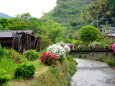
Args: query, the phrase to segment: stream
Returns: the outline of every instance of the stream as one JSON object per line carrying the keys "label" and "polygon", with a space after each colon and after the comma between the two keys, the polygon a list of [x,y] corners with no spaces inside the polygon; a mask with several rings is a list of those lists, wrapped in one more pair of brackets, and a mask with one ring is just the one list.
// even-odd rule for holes
{"label": "stream", "polygon": [[105,63],[92,60],[82,59],[75,59],[78,63],[77,67],[77,71],[72,78],[72,81],[70,86],[115,86],[115,69],[114,69],[110,67]]}

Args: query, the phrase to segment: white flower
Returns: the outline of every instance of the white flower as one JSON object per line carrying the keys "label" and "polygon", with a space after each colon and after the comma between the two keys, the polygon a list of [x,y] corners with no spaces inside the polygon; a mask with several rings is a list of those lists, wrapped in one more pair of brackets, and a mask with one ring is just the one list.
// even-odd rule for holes
{"label": "white flower", "polygon": [[70,52],[70,46],[69,48],[66,44],[64,47],[64,49],[68,52]]}
{"label": "white flower", "polygon": [[58,44],[55,44],[50,46],[47,48],[48,53],[49,52],[51,52],[58,55],[59,57],[63,57],[63,59],[66,55],[66,51],[62,46]]}

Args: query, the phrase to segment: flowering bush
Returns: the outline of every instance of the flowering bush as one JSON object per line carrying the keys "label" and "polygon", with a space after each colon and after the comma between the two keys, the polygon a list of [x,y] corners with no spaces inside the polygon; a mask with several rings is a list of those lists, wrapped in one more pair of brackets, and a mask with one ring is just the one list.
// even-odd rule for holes
{"label": "flowering bush", "polygon": [[71,49],[69,49],[71,48],[65,45],[64,48],[67,52],[70,52]]}
{"label": "flowering bush", "polygon": [[94,42],[88,45],[90,46],[87,46],[91,49],[101,49],[101,45],[100,47],[101,43],[97,42]]}
{"label": "flowering bush", "polygon": [[58,44],[62,46],[67,52],[70,52],[71,49],[69,48],[72,46],[65,45],[69,43],[59,42]]}
{"label": "flowering bush", "polygon": [[113,51],[114,53],[115,51],[115,44],[112,44],[111,47]]}
{"label": "flowering bush", "polygon": [[50,52],[43,52],[41,56],[40,55],[40,60],[44,63],[48,65],[51,65],[56,63],[57,60],[58,62],[59,58],[57,55]]}
{"label": "flowering bush", "polygon": [[54,45],[49,46],[47,49],[48,52],[51,52],[59,56],[60,57],[60,61],[63,61],[66,56],[66,51],[62,46],[58,44],[54,44]]}
{"label": "flowering bush", "polygon": [[110,46],[109,45],[102,42],[103,43],[99,42],[94,42],[88,45],[90,46],[87,46],[91,49],[109,49]]}
{"label": "flowering bush", "polygon": [[78,45],[76,49],[79,50],[83,49],[84,47],[84,45]]}
{"label": "flowering bush", "polygon": [[74,48],[73,44],[65,43],[65,46],[67,46],[72,50]]}

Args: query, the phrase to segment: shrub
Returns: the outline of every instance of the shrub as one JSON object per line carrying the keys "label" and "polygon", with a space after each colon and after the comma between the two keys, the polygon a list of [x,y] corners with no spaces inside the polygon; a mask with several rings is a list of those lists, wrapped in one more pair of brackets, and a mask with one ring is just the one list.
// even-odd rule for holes
{"label": "shrub", "polygon": [[84,45],[78,45],[76,49],[76,50],[80,50],[84,49]]}
{"label": "shrub", "polygon": [[15,71],[14,75],[16,79],[21,79],[19,78],[26,79],[31,78],[35,73],[35,67],[33,65],[21,64],[22,65],[18,65],[17,69]]}
{"label": "shrub", "polygon": [[63,41],[58,43],[58,44],[64,48],[67,52],[70,52],[71,51],[71,47],[73,47],[73,44],[64,43]]}
{"label": "shrub", "polygon": [[112,67],[114,67],[115,65],[115,59],[106,59],[106,63]]}
{"label": "shrub", "polygon": [[72,40],[70,39],[64,39],[63,42],[68,43],[72,43]]}
{"label": "shrub", "polygon": [[97,57],[96,61],[104,62],[106,58],[102,57],[98,58]]}
{"label": "shrub", "polygon": [[5,72],[7,71],[0,69],[0,86],[2,86],[6,84],[8,84],[6,83],[10,80],[10,76]]}
{"label": "shrub", "polygon": [[73,44],[77,43],[77,40],[71,39],[64,39],[63,42]]}
{"label": "shrub", "polygon": [[49,46],[47,49],[48,52],[51,52],[59,56],[60,57],[60,61],[63,61],[66,56],[66,51],[62,46],[58,44],[54,44],[54,45]]}
{"label": "shrub", "polygon": [[6,50],[0,47],[0,59],[3,58],[6,53]]}
{"label": "shrub", "polygon": [[59,58],[57,55],[50,52],[43,52],[41,56],[40,55],[40,60],[44,63],[48,65],[51,65],[56,63],[57,60],[58,62]]}
{"label": "shrub", "polygon": [[113,52],[115,52],[115,44],[113,44],[111,45]]}
{"label": "shrub", "polygon": [[13,60],[14,63],[19,64],[25,61],[26,61],[26,60],[23,55],[22,55],[16,51],[12,49],[8,50],[7,51],[7,57]]}
{"label": "shrub", "polygon": [[26,60],[32,61],[37,60],[40,55],[39,53],[34,50],[28,50],[24,52],[24,56],[28,59]]}
{"label": "shrub", "polygon": [[91,49],[100,49],[102,47],[100,45],[102,44],[99,42],[94,42],[90,44],[87,46]]}
{"label": "shrub", "polygon": [[97,28],[93,26],[88,25],[86,26],[85,26],[81,29],[80,34],[80,39],[85,42],[91,42],[99,38],[101,34],[99,30],[98,28],[97,30]]}

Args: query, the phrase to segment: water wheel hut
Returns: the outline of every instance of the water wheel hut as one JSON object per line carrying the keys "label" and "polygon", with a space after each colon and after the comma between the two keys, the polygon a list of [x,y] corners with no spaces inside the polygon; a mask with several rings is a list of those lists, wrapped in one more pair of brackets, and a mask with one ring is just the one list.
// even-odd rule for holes
{"label": "water wheel hut", "polygon": [[11,30],[9,31],[0,31],[0,42],[1,46],[5,47],[9,49],[12,48],[19,52],[23,53],[25,51],[31,49],[36,49],[38,52],[40,49],[41,44],[40,37],[35,36],[33,30]]}

